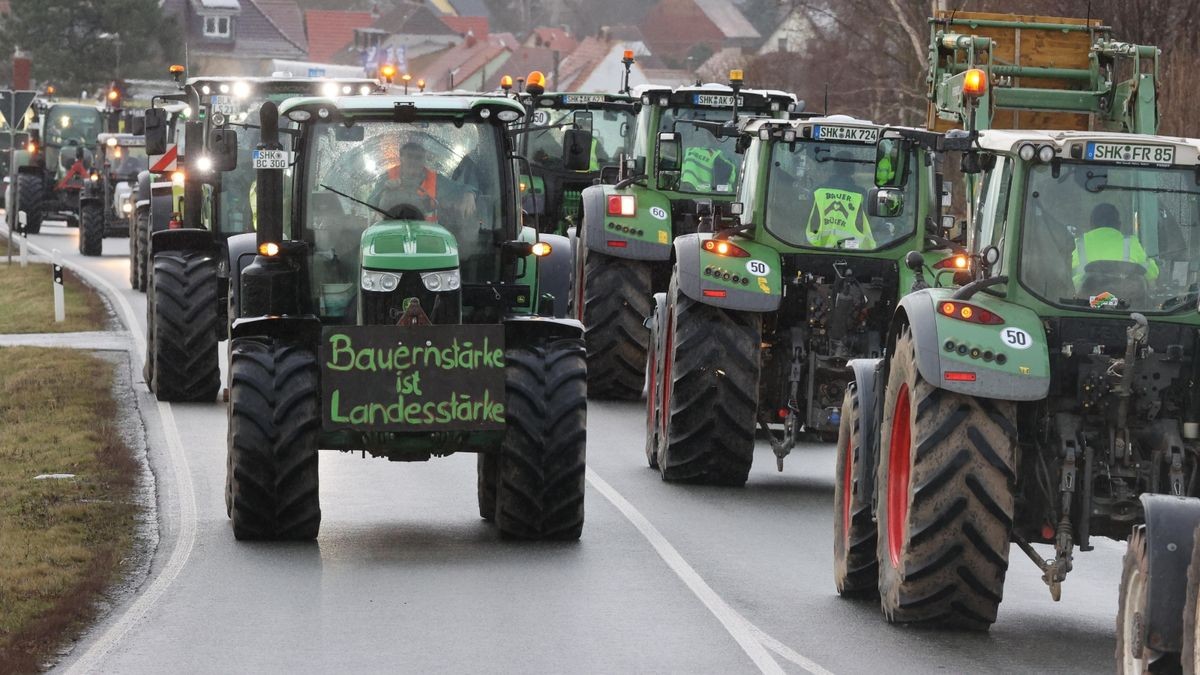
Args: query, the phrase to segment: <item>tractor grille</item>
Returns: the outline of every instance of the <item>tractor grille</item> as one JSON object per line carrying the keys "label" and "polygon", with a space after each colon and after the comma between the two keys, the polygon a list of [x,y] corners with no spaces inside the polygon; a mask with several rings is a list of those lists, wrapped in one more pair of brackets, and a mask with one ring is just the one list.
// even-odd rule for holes
{"label": "tractor grille", "polygon": [[418,272],[406,272],[401,275],[401,279],[397,288],[390,292],[362,291],[362,320],[365,325],[395,325],[403,314],[405,301],[409,298],[416,298],[432,323],[439,324],[459,323],[460,304],[460,291],[434,292],[427,290]]}

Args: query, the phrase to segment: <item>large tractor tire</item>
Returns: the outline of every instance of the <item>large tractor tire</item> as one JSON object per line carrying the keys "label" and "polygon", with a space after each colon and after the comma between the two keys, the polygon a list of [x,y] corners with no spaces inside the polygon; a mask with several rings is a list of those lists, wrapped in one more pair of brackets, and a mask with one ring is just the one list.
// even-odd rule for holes
{"label": "large tractor tire", "polygon": [[1156,671],[1154,664],[1159,656],[1146,645],[1146,631],[1143,618],[1148,616],[1150,565],[1144,524],[1135,527],[1128,541],[1124,557],[1118,604],[1116,657],[1117,671],[1123,675],[1147,675]]}
{"label": "large tractor tire", "polygon": [[693,300],[680,292],[677,273],[673,273],[667,297],[666,314],[663,324],[662,361],[660,392],[660,421],[657,462],[664,480],[740,487],[746,482],[753,459],[758,390],[761,366],[761,314],[722,309]]}
{"label": "large tractor tire", "polygon": [[148,273],[149,221],[150,214],[148,210],[144,208],[138,210],[131,222],[130,243],[130,280],[132,288],[139,291],[145,291],[147,287]]}
{"label": "large tractor tire", "polygon": [[105,230],[105,220],[102,206],[94,203],[88,203],[81,206],[80,227],[78,243],[78,247],[80,254],[91,257],[101,255]]}
{"label": "large tractor tire", "polygon": [[18,179],[18,209],[26,212],[26,218],[25,233],[30,234],[38,234],[42,226],[44,215],[45,186],[41,177],[33,174],[19,174]]}
{"label": "large tractor tire", "polygon": [[867,473],[873,470],[863,449],[862,413],[857,388],[854,383],[849,383],[844,394],[837,445],[837,476],[834,487],[834,572],[837,591],[844,596],[873,596],[878,590],[877,530],[872,513],[872,494],[867,493]]}
{"label": "large tractor tire", "polygon": [[319,371],[316,354],[308,349],[278,342],[272,344],[239,338],[231,348],[228,451],[231,517],[235,537],[240,540],[310,540],[317,536],[320,525],[318,462],[317,442],[321,424]]}
{"label": "large tractor tire", "polygon": [[1188,571],[1187,592],[1185,606],[1182,657],[1182,664],[1184,675],[1200,675],[1200,527],[1198,527],[1194,536],[1193,552]]}
{"label": "large tractor tire", "polygon": [[590,396],[600,399],[637,400],[642,396],[649,335],[644,323],[651,311],[651,268],[649,262],[617,258],[581,248],[584,274],[580,318],[584,324],[587,347],[588,391]]}
{"label": "large tractor tire", "polygon": [[1014,507],[1016,434],[1014,403],[951,393],[924,380],[916,369],[914,340],[907,328],[896,343],[885,394],[876,496],[878,533],[879,587],[882,611],[889,622],[934,624],[985,631],[996,619],[1006,573]]}
{"label": "large tractor tire", "polygon": [[496,483],[497,479],[498,457],[496,453],[486,453],[482,452],[477,454],[477,499],[480,516],[483,520],[491,522],[495,517],[497,494]]}
{"label": "large tractor tire", "polygon": [[580,340],[564,339],[544,344],[509,348],[506,352],[507,429],[497,467],[495,522],[503,535],[527,539],[575,540],[581,536],[584,517],[587,369],[583,344]]}
{"label": "large tractor tire", "polygon": [[650,323],[651,329],[646,367],[646,375],[647,391],[646,395],[647,405],[645,452],[648,464],[651,469],[659,469],[658,454],[659,432],[662,426],[661,417],[662,376],[663,368],[663,339],[665,331],[662,325],[666,315],[664,294],[656,294]]}
{"label": "large tractor tire", "polygon": [[167,252],[154,255],[152,293],[147,297],[152,313],[150,329],[148,370],[152,377],[152,388],[159,400],[177,402],[213,402],[220,387],[218,351],[217,268],[211,256],[199,253]]}

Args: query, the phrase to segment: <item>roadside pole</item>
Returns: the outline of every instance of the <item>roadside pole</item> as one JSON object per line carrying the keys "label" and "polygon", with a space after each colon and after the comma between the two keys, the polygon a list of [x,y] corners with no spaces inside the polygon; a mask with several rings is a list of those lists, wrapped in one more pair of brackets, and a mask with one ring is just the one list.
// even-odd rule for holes
{"label": "roadside pole", "polygon": [[65,321],[65,302],[63,280],[63,268],[61,258],[58,249],[54,249],[52,257],[53,279],[54,307],[55,321],[60,323]]}
{"label": "roadside pole", "polygon": [[8,229],[7,264],[11,266],[12,262],[12,249],[16,244],[17,220],[15,215],[19,207],[18,202],[19,189],[17,184],[16,161],[16,152],[17,134],[14,116],[16,102],[11,90],[5,99],[7,104],[2,112],[5,116],[9,129],[9,188],[5,201],[6,221]]}
{"label": "roadside pole", "polygon": [[17,218],[21,231],[20,246],[20,267],[26,268],[28,264],[28,246],[27,235],[25,234],[26,216],[25,211],[17,211]]}

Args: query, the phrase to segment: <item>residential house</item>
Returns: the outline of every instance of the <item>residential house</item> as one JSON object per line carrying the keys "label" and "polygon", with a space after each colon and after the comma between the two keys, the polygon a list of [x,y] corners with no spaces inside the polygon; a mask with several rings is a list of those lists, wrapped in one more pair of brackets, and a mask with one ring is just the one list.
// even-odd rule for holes
{"label": "residential house", "polygon": [[635,86],[648,83],[641,57],[647,53],[646,45],[641,42],[616,39],[609,33],[602,31],[602,35],[585,38],[576,50],[563,60],[559,67],[558,82],[549,82],[551,87],[561,91],[604,92],[618,92],[621,86],[625,70],[622,60],[624,51],[631,50],[635,53],[635,62],[631,68],[629,84]]}
{"label": "residential house", "polygon": [[496,89],[505,64],[512,55],[512,48],[494,34],[486,40],[478,40],[470,36],[461,44],[414,59],[410,62],[409,72],[415,81],[419,79],[426,81],[427,91],[467,90],[472,91]]}
{"label": "residential house", "polygon": [[532,30],[524,43],[525,47],[546,48],[558,51],[564,56],[575,50],[578,46],[578,42],[565,27],[559,28],[540,26]]}
{"label": "residential house", "polygon": [[455,16],[447,15],[439,18],[461,37],[465,38],[471,36],[482,40],[488,37],[490,28],[489,21],[486,16]]}
{"label": "residential house", "polygon": [[306,10],[305,15],[306,34],[309,46],[309,57],[313,62],[330,63],[334,57],[354,42],[355,30],[371,27],[379,15],[372,12],[317,10]]}
{"label": "residential house", "polygon": [[674,66],[693,70],[715,53],[726,47],[735,47],[748,50],[756,48],[762,36],[730,0],[661,0],[647,14],[642,24],[647,46],[651,52]]}
{"label": "residential house", "polygon": [[775,52],[793,52],[802,51],[809,42],[815,38],[816,30],[811,13],[796,7],[790,11],[776,30],[769,35],[758,50],[759,55]]}
{"label": "residential house", "polygon": [[302,13],[295,0],[163,0],[163,11],[170,16],[174,16],[185,37],[187,47],[189,75],[268,75],[273,59],[307,60],[308,46]]}

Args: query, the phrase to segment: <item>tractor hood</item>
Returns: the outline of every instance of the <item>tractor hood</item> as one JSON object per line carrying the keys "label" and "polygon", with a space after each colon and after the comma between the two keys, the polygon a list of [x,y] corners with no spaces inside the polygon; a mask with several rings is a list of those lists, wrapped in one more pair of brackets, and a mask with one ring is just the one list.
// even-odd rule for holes
{"label": "tractor hood", "polygon": [[361,236],[362,268],[383,271],[428,271],[454,269],[459,266],[458,244],[453,234],[440,225],[423,221],[401,220],[385,220],[366,229]]}

